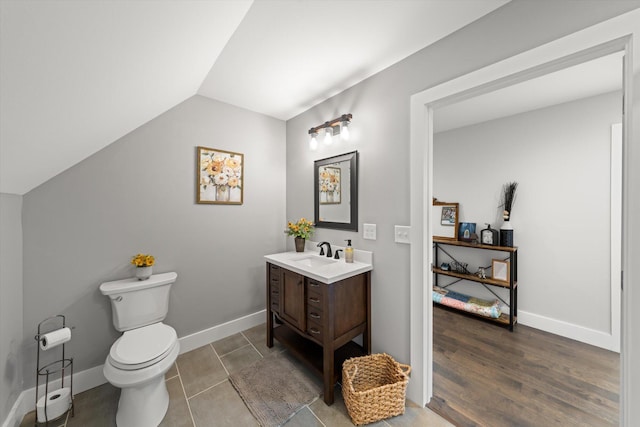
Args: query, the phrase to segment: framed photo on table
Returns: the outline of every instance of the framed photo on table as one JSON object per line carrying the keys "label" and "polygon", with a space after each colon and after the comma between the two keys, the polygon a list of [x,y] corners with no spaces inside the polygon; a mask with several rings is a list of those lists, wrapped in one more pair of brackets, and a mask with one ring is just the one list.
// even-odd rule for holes
{"label": "framed photo on table", "polygon": [[506,260],[492,259],[492,279],[503,282],[508,283],[510,282],[510,262]]}

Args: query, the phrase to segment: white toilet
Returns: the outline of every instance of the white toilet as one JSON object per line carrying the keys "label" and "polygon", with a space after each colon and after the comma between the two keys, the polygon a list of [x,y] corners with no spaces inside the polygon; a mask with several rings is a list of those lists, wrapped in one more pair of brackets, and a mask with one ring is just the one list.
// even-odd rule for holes
{"label": "white toilet", "polygon": [[170,288],[177,278],[177,273],[172,272],[153,275],[148,279],[141,281],[135,278],[103,283],[99,286],[102,294],[108,296],[111,300],[113,324],[117,330],[125,333],[112,345],[103,370],[106,379],[113,385],[122,389],[117,410],[116,423],[118,427],[157,427],[165,416],[169,401],[164,375],[171,367],[178,356],[180,347],[175,330],[162,322],[167,315]]}

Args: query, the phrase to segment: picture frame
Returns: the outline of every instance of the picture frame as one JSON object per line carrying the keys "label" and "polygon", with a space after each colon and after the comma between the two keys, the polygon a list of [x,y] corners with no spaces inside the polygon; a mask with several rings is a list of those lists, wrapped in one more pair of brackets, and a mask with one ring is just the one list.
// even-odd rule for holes
{"label": "picture frame", "polygon": [[201,204],[216,204],[239,205],[243,204],[244,172],[244,154],[219,149],[197,146],[197,155],[196,194],[196,203]]}
{"label": "picture frame", "polygon": [[458,220],[459,214],[459,203],[455,202],[441,202],[434,198],[432,201],[432,209],[431,213],[432,217],[431,222],[433,230],[433,237],[442,240],[450,240],[454,241],[458,239],[458,232],[459,224]]}
{"label": "picture frame", "polygon": [[458,240],[468,242],[472,241],[476,232],[476,223],[463,222],[459,224],[458,235]]}
{"label": "picture frame", "polygon": [[452,205],[450,206],[443,206],[441,214],[441,225],[446,226],[455,226],[457,215],[457,206]]}
{"label": "picture frame", "polygon": [[333,166],[320,166],[318,170],[319,178],[318,189],[320,197],[318,202],[322,205],[335,204],[341,204],[341,168]]}
{"label": "picture frame", "polygon": [[506,283],[510,283],[510,263],[508,260],[492,259],[492,279],[502,282]]}

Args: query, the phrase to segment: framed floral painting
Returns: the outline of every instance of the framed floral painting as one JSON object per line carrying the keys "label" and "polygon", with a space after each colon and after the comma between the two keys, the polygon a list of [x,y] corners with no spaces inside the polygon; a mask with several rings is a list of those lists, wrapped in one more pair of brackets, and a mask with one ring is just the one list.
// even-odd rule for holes
{"label": "framed floral painting", "polygon": [[341,204],[341,170],[339,167],[325,166],[319,167],[319,191],[320,195],[319,202],[321,204]]}
{"label": "framed floral painting", "polygon": [[205,147],[197,147],[197,203],[202,204],[243,204],[243,165],[244,155],[242,154]]}

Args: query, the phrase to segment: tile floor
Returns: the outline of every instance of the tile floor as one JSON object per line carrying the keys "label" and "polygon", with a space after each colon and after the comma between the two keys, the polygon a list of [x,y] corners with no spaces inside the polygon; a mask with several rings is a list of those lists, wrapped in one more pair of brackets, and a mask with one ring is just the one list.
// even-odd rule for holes
{"label": "tile floor", "polygon": [[[271,352],[284,350],[277,342],[272,349],[266,347],[266,325],[260,325],[181,355],[165,377],[170,397],[169,407],[161,427],[257,426],[257,423],[227,378],[232,373],[254,362]],[[119,394],[119,390],[108,383],[75,395],[75,417],[70,416],[48,424],[53,427],[114,427]],[[286,427],[353,426],[344,404],[339,385],[336,385],[335,403],[329,407],[320,398],[306,406],[286,423]],[[404,415],[381,421],[369,426],[430,426],[439,427],[452,425],[427,408],[421,408],[408,401]],[[33,426],[35,414],[31,412],[22,420],[21,427]],[[304,367],[292,358],[296,365],[305,371]]]}

